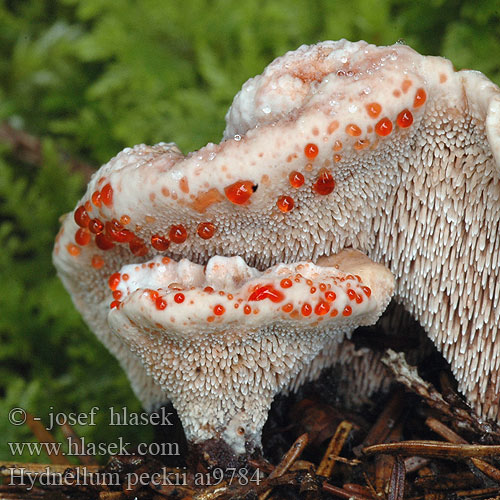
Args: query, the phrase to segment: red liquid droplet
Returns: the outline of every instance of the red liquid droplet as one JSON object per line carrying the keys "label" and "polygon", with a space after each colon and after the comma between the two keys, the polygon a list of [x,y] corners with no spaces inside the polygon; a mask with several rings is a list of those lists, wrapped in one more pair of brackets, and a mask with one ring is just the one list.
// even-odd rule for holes
{"label": "red liquid droplet", "polygon": [[132,232],[127,229],[123,229],[114,233],[113,234],[113,239],[118,242],[123,243],[129,242],[133,240],[135,236]]}
{"label": "red liquid droplet", "polygon": [[119,308],[120,304],[120,301],[116,300],[114,300],[110,305],[110,309],[117,308]]}
{"label": "red liquid droplet", "polygon": [[71,243],[69,243],[66,248],[67,248],[69,254],[75,257],[79,255],[81,252],[80,248],[77,246]]}
{"label": "red liquid droplet", "polygon": [[290,313],[293,309],[293,304],[289,303],[282,307],[282,310],[286,313]]}
{"label": "red liquid droplet", "polygon": [[169,235],[169,239],[173,242],[177,244],[183,243],[187,238],[187,231],[183,225],[174,225],[170,227]]}
{"label": "red liquid droplet", "polygon": [[352,289],[348,289],[347,291],[347,295],[351,301],[356,299],[356,292]]}
{"label": "red liquid droplet", "polygon": [[113,240],[121,243],[130,242],[134,238],[134,234],[128,230],[123,228],[122,224],[115,219],[110,222],[106,222],[105,226],[107,235]]}
{"label": "red liquid droplet", "polygon": [[399,127],[402,128],[406,128],[412,125],[413,121],[413,116],[411,112],[407,109],[404,109],[398,116],[396,121]]}
{"label": "red liquid droplet", "polygon": [[375,125],[375,132],[380,136],[385,136],[389,135],[392,131],[393,127],[391,120],[386,117],[382,119]]}
{"label": "red liquid droplet", "polygon": [[139,256],[144,256],[148,253],[148,249],[144,243],[145,242],[141,239],[136,237],[129,242],[129,248],[132,253],[136,256],[141,257]]}
{"label": "red liquid droplet", "polygon": [[329,306],[328,302],[320,301],[316,306],[314,310],[315,314],[320,315],[324,315],[328,313],[330,309],[330,304]]}
{"label": "red liquid droplet", "polygon": [[366,148],[370,145],[370,141],[366,139],[359,139],[354,145],[354,149],[360,151]]}
{"label": "red liquid droplet", "polygon": [[310,315],[312,311],[312,307],[310,304],[306,303],[302,305],[301,311],[302,315],[307,317],[308,316]]}
{"label": "red liquid droplet", "polygon": [[126,225],[130,223],[131,219],[128,215],[122,215],[120,218],[120,220],[121,224]]}
{"label": "red liquid droplet", "polygon": [[326,293],[325,291],[325,296],[326,300],[332,302],[336,300],[336,296],[335,292],[331,291],[327,291]]}
{"label": "red liquid droplet", "polygon": [[281,280],[280,285],[281,287],[287,289],[285,288],[290,288],[293,284],[291,280],[287,278]]}
{"label": "red liquid droplet", "polygon": [[346,126],[346,133],[351,136],[356,137],[361,135],[361,130],[357,125],[353,124],[350,124]]}
{"label": "red liquid droplet", "polygon": [[81,206],[76,209],[76,210],[74,214],[74,219],[78,226],[84,228],[88,227],[90,219],[90,218],[87,212],[84,207],[85,206]]}
{"label": "red liquid droplet", "polygon": [[280,211],[284,213],[286,213],[290,211],[294,208],[294,201],[291,197],[287,196],[280,196],[278,199],[276,204]]}
{"label": "red liquid droplet", "polygon": [[174,297],[174,301],[179,304],[185,301],[185,295],[182,293],[176,293]]}
{"label": "red liquid droplet", "polygon": [[91,219],[89,222],[88,227],[91,232],[95,234],[98,234],[102,232],[104,227],[103,223],[98,219]]}
{"label": "red liquid droplet", "polygon": [[162,297],[158,297],[155,301],[155,305],[158,310],[163,310],[167,307],[167,303]]}
{"label": "red liquid droplet", "polygon": [[289,177],[289,181],[293,188],[299,188],[304,184],[305,178],[304,180],[304,175],[299,172],[295,171],[294,171],[290,173]]}
{"label": "red liquid droplet", "polygon": [[87,245],[90,241],[91,239],[91,235],[88,230],[84,229],[85,228],[81,228],[79,229],[78,229],[75,235],[75,242],[80,245],[83,246]]}
{"label": "red liquid droplet", "polygon": [[114,293],[112,294],[114,299],[119,300],[121,299],[123,294],[122,293],[120,290],[116,290],[112,292]]}
{"label": "red liquid droplet", "polygon": [[119,273],[114,273],[109,277],[108,282],[109,288],[113,291],[115,291],[120,282],[121,278],[121,274]]}
{"label": "red liquid droplet", "polygon": [[351,306],[347,305],[346,305],[344,309],[342,314],[345,316],[350,316],[352,314],[352,310]]}
{"label": "red liquid droplet", "polygon": [[403,92],[403,93],[407,93],[407,92],[412,85],[412,81],[410,80],[405,79],[402,83],[401,87]]}
{"label": "red liquid droplet", "polygon": [[94,205],[98,207],[101,207],[101,200],[100,193],[99,191],[95,191],[92,195],[91,198]]}
{"label": "red liquid droplet", "polygon": [[367,297],[370,297],[371,295],[371,289],[369,287],[365,286],[363,286],[362,289],[364,293],[365,293]]}
{"label": "red liquid droplet", "polygon": [[334,190],[335,186],[335,182],[329,170],[323,170],[320,174],[317,180],[313,186],[315,192],[321,195],[328,195]]}
{"label": "red liquid droplet", "polygon": [[163,251],[167,250],[170,244],[170,241],[166,238],[160,235],[156,234],[151,237],[151,244],[153,248],[159,251]]}
{"label": "red liquid droplet", "polygon": [[117,220],[113,218],[112,220],[107,222],[106,225],[107,229],[111,230],[115,232],[119,231],[123,229],[123,225]]}
{"label": "red liquid droplet", "polygon": [[92,267],[93,267],[96,269],[101,269],[104,265],[105,263],[101,256],[97,255],[94,255],[92,258],[91,263]]}
{"label": "red liquid droplet", "polygon": [[199,223],[197,230],[197,234],[203,239],[209,239],[214,235],[215,229],[215,225],[209,222]]}
{"label": "red liquid droplet", "polygon": [[329,125],[327,129],[327,133],[330,134],[331,134],[336,130],[338,129],[339,125],[338,121],[337,120],[333,120]]}
{"label": "red liquid droplet", "polygon": [[310,143],[305,146],[304,151],[306,157],[310,159],[313,159],[318,155],[319,151],[317,144]]}
{"label": "red liquid droplet", "polygon": [[426,98],[427,98],[425,90],[423,88],[419,88],[416,93],[414,100],[413,107],[417,108],[421,106],[426,102]]}
{"label": "red liquid droplet", "polygon": [[223,314],[224,314],[225,310],[224,306],[218,304],[216,305],[215,305],[213,310],[214,314],[219,316]]}
{"label": "red liquid droplet", "polygon": [[102,202],[105,205],[109,207],[112,205],[113,197],[113,190],[110,184],[108,182],[102,189],[100,193],[100,197]]}
{"label": "red liquid droplet", "polygon": [[270,299],[272,302],[277,303],[281,302],[285,297],[283,293],[277,290],[271,285],[266,285],[256,289],[253,293],[249,296],[248,301],[258,301],[266,299]]}
{"label": "red liquid droplet", "polygon": [[366,109],[368,114],[371,118],[377,118],[379,115],[382,109],[381,105],[379,103],[373,102],[375,103],[370,103],[366,105]]}
{"label": "red liquid droplet", "polygon": [[253,193],[255,189],[253,182],[249,181],[237,181],[224,189],[225,194],[229,201],[233,203],[238,205],[242,205],[248,202]]}
{"label": "red liquid droplet", "polygon": [[247,315],[251,313],[251,307],[249,305],[245,305],[244,308],[244,313]]}
{"label": "red liquid droplet", "polygon": [[113,248],[114,244],[105,234],[101,232],[101,233],[97,234],[95,238],[95,240],[96,246],[102,250],[109,250]]}

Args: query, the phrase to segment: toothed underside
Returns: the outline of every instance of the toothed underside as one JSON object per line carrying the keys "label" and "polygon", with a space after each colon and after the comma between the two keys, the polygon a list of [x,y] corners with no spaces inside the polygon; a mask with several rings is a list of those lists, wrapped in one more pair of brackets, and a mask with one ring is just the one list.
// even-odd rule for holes
{"label": "toothed underside", "polygon": [[[103,232],[114,246],[105,250],[107,239],[80,229],[79,242],[91,235],[86,245],[74,241],[79,229],[71,213],[65,221],[54,250],[54,260],[61,277],[85,319],[126,368],[139,398],[149,407],[160,402],[165,396],[154,386],[135,357],[110,332],[107,321],[111,298],[107,284],[108,277],[128,262],[144,262],[158,254],[204,263],[213,255],[241,256],[247,263],[262,270],[277,263],[316,259],[351,246],[386,264],[397,277],[396,297],[419,321],[452,366],[462,392],[483,416],[498,418],[500,360],[495,337],[500,318],[498,160],[500,156],[500,100],[498,88],[477,72],[454,72],[448,60],[421,56],[405,46],[380,47],[342,41],[303,47],[276,60],[262,74],[246,83],[227,115],[226,140],[218,145],[211,144],[184,158],[173,145],[139,146],[122,152],[96,173],[78,207],[87,207],[90,219],[119,224]],[[136,239],[122,243],[114,236],[125,227]]]}
{"label": "toothed underside", "polygon": [[[245,453],[245,445],[260,446],[260,434],[274,395],[288,386],[298,373],[312,361],[324,347],[335,344],[357,326],[373,324],[390,300],[395,282],[389,271],[352,249],[316,265],[305,262],[271,267],[263,273],[247,266],[240,257],[213,257],[205,267],[183,260],[178,263],[161,256],[141,265],[125,265],[110,281],[110,286],[120,296],[109,315],[110,327],[141,360],[150,375],[173,403],[182,421],[188,440],[198,442],[221,437],[239,454]],[[347,274],[343,269],[356,269],[361,275]]]}

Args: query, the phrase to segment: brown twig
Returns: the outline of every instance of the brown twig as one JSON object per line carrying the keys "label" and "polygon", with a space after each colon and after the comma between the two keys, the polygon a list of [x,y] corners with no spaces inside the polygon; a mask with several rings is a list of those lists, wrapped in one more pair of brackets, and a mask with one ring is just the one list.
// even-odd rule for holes
{"label": "brown twig", "polygon": [[370,498],[373,496],[373,492],[370,488],[354,483],[346,483],[343,485],[343,489],[349,492],[351,492],[360,496],[364,496],[365,497]]}
{"label": "brown twig", "polygon": [[363,449],[363,453],[368,456],[381,453],[390,454],[399,454],[407,456],[416,455],[420,455],[429,457],[452,458],[462,458],[483,457],[500,455],[500,445],[492,445],[458,444],[426,440],[412,440],[395,443],[379,444],[370,446]]}
{"label": "brown twig", "polygon": [[[396,461],[396,457],[389,455],[380,455],[376,457],[376,479],[375,484],[378,492],[382,492],[385,494],[389,493],[390,489],[390,483]],[[399,442],[401,439],[403,431],[403,424],[401,420],[392,424],[394,425],[391,431],[386,437],[385,442],[390,443],[395,442]]]}
{"label": "brown twig", "polygon": [[[43,166],[43,154],[42,141],[38,138],[24,131],[15,128],[6,121],[0,124],[0,142],[9,146],[14,156],[21,161],[39,167]],[[68,158],[67,155],[61,152],[62,160],[70,165],[71,170],[82,174],[86,183],[90,179],[91,175],[95,172],[95,168],[86,163],[74,158]]]}
{"label": "brown twig", "polygon": [[70,425],[65,423],[60,426],[63,433],[66,439],[70,440],[77,450],[75,455],[82,464],[87,465],[96,465],[96,462],[91,455],[86,454],[84,449],[82,440],[81,439]]}
{"label": "brown twig", "polygon": [[404,497],[406,472],[405,465],[403,459],[398,455],[395,461],[390,479],[390,482],[388,500],[403,500]]}
{"label": "brown twig", "polygon": [[353,427],[351,423],[347,421],[342,421],[338,426],[334,435],[331,439],[327,449],[316,471],[317,475],[329,478],[331,475],[337,459],[342,449],[347,438]]}
{"label": "brown twig", "polygon": [[342,488],[337,487],[325,482],[323,485],[323,489],[324,491],[333,495],[339,498],[347,499],[360,500],[370,500],[370,497],[366,497],[352,492]]}
{"label": "brown twig", "polygon": [[359,452],[364,447],[383,442],[385,442],[387,438],[393,429],[400,417],[404,407],[403,403],[404,397],[404,392],[398,387],[378,417],[375,423],[371,428],[362,443],[358,448]]}
{"label": "brown twig", "polygon": [[115,492],[103,491],[99,493],[99,500],[121,500],[127,498],[125,494],[122,492]]}
{"label": "brown twig", "polygon": [[428,427],[436,433],[448,441],[448,442],[464,444],[469,444],[467,441],[448,427],[445,424],[433,417],[428,417],[425,422]]}
{"label": "brown twig", "polygon": [[389,348],[385,353],[381,360],[393,373],[398,381],[425,400],[428,406],[437,410],[444,415],[448,417],[453,421],[459,421],[461,426],[473,432],[487,434],[500,438],[500,434],[498,426],[490,422],[485,422],[479,419],[470,408],[468,412],[462,408],[452,407],[435,388],[432,384],[423,380],[418,374],[416,367],[409,365],[405,359],[404,353],[397,353]]}
{"label": "brown twig", "polygon": [[480,479],[470,472],[465,472],[456,473],[440,474],[438,478],[435,474],[430,475],[426,475],[415,479],[414,484],[420,488],[427,490],[440,491],[453,490],[457,491],[457,488],[475,487]]}
{"label": "brown twig", "polygon": [[49,431],[47,431],[41,421],[37,420],[28,412],[26,412],[26,422],[29,427],[39,442],[54,445],[53,447],[46,446],[44,450],[48,456],[49,459],[52,464],[66,465],[70,465],[70,463],[64,455],[59,447],[57,442]]}
{"label": "brown twig", "polygon": [[57,474],[61,474],[70,469],[75,471],[79,468],[89,474],[96,473],[102,470],[102,467],[98,466],[74,466],[51,464],[27,463],[21,463],[5,461],[0,461],[0,476],[9,477],[13,474],[18,474],[22,472],[29,473],[35,475],[47,472]]}
{"label": "brown twig", "polygon": [[471,490],[466,490],[454,492],[456,497],[465,497],[468,499],[474,497],[483,497],[483,498],[487,495],[495,495],[495,498],[490,498],[487,500],[498,500],[498,496],[500,493],[500,488],[493,487],[495,488],[486,488]]}
{"label": "brown twig", "polygon": [[[441,422],[432,417],[428,417],[426,421],[426,425],[449,442],[459,444],[469,444],[465,439],[460,436]],[[479,470],[491,479],[500,484],[500,470],[489,463],[479,458],[471,458],[471,463]]]}
{"label": "brown twig", "polygon": [[283,475],[291,466],[298,458],[302,453],[306,447],[308,443],[308,434],[302,434],[294,443],[278,465],[269,476],[270,479]]}
{"label": "brown twig", "polygon": [[[281,461],[269,475],[268,479],[273,479],[282,476],[291,466],[298,458],[301,455],[308,443],[308,434],[302,434],[294,443],[287,453],[285,455]],[[261,495],[259,496],[259,500],[264,500],[268,497],[271,492],[271,489],[266,491]]]}

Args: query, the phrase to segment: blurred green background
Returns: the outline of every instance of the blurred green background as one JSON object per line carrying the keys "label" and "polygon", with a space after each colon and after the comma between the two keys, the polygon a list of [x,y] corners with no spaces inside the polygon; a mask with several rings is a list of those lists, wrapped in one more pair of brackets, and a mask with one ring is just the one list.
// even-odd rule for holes
{"label": "blurred green background", "polygon": [[[47,456],[13,456],[6,443],[33,439],[28,427],[10,425],[7,416],[10,408],[20,406],[45,420],[49,411],[88,412],[92,406],[140,408],[116,362],[86,328],[57,278],[51,263],[51,251],[60,215],[73,208],[85,189],[85,176],[124,147],[143,142],[176,141],[184,152],[200,147],[209,141],[219,142],[224,126],[224,114],[243,81],[261,72],[272,59],[301,45],[328,39],[363,39],[376,44],[391,44],[400,39],[422,53],[447,56],[459,68],[474,68],[500,83],[500,0],[352,0],[348,2],[321,0],[272,0],[236,2],[232,0],[1,0],[0,5],[0,445],[0,460],[47,461]],[[114,442],[121,435],[134,442],[151,440],[151,429],[142,427],[108,427],[108,413],[99,412],[96,426],[77,427],[78,432],[92,442]]]}

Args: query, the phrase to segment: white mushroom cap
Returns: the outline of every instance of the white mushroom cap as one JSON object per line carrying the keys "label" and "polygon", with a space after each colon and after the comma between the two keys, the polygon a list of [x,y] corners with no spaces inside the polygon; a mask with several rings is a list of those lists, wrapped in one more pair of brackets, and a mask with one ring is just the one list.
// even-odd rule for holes
{"label": "white mushroom cap", "polygon": [[[324,267],[305,262],[273,266],[262,273],[247,266],[240,257],[212,257],[205,267],[185,260],[177,262],[159,256],[141,265],[126,265],[110,279],[110,287],[121,296],[120,301],[114,302],[108,320],[112,331],[128,345],[146,367],[147,372],[162,389],[179,413],[188,440],[193,443],[222,438],[238,455],[260,446],[260,434],[275,394],[287,387],[300,371],[305,369],[326,344],[337,343],[359,325],[373,324],[389,302],[394,286],[394,279],[388,270],[352,250],[343,252]],[[347,269],[356,269],[360,276],[341,271],[344,262]]]}

